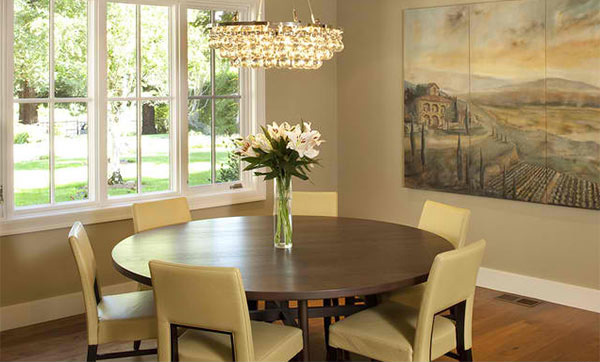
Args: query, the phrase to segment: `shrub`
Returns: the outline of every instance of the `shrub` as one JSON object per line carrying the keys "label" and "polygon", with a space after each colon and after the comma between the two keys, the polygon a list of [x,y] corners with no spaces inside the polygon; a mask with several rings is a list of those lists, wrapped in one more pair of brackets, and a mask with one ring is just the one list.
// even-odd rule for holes
{"label": "shrub", "polygon": [[30,142],[30,135],[26,132],[20,132],[22,133],[17,133],[14,137],[14,144],[26,144]]}

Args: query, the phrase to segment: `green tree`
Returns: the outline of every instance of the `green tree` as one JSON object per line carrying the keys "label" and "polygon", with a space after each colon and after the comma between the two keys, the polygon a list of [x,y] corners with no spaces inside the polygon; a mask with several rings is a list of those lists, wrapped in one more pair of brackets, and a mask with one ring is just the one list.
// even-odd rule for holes
{"label": "green tree", "polygon": [[55,73],[55,96],[64,98],[73,97],[87,97],[87,65],[88,37],[87,2],[80,0],[55,0],[54,5],[54,13]]}
{"label": "green tree", "polygon": [[[49,15],[49,0],[14,0],[14,95],[19,98],[44,98],[49,96],[49,41],[50,31],[53,30],[54,40],[54,59],[55,97],[85,97],[87,93],[87,2],[82,0],[54,0],[54,28],[50,30]],[[19,104],[19,122],[26,124],[32,124],[38,122],[37,104]],[[59,103],[57,107],[67,107]]]}
{"label": "green tree", "polygon": [[[48,57],[49,37],[49,0],[14,0],[14,96],[21,98],[39,98],[48,96],[49,88],[49,61]],[[38,119],[36,104],[20,104],[19,109],[19,122],[27,124],[37,123]]]}
{"label": "green tree", "polygon": [[456,160],[457,166],[457,178],[459,182],[462,181],[463,175],[463,163],[462,158],[463,158],[462,154],[461,143],[461,136],[462,135],[458,134],[457,153],[457,162]]}
{"label": "green tree", "polygon": [[411,118],[410,125],[410,138],[411,156],[411,162],[414,162],[415,149],[416,145],[415,147],[414,125],[414,122]]}
{"label": "green tree", "polygon": [[484,191],[485,191],[485,183],[484,176],[485,178],[484,168],[484,164],[483,157],[482,148],[480,148],[480,152],[479,175],[479,186],[483,192]]}
{"label": "green tree", "polygon": [[421,154],[420,152],[421,158],[421,162],[423,170],[424,171],[425,170],[426,154],[425,152],[426,146],[425,124],[422,124],[421,129]]}

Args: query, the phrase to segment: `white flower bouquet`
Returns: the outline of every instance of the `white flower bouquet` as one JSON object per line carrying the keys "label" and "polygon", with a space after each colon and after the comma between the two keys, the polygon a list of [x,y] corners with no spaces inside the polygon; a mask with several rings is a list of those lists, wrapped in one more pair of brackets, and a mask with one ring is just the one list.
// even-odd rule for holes
{"label": "white flower bouquet", "polygon": [[[323,141],[320,133],[316,130],[311,129],[311,124],[306,122],[293,126],[285,122],[279,125],[275,123],[262,128],[262,132],[236,141],[237,148],[234,152],[248,165],[243,170],[256,170],[254,175],[263,176],[265,180],[275,180],[275,188],[274,212],[275,218],[275,247],[290,248],[292,244],[291,186],[292,177],[297,177],[303,180],[309,180],[308,173],[313,166],[318,163],[319,147]],[[264,171],[257,171],[264,168]]]}

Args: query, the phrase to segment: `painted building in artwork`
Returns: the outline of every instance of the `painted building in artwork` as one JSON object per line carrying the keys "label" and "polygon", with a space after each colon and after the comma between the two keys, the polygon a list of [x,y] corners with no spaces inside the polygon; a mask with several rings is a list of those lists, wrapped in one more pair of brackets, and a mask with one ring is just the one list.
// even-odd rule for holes
{"label": "painted building in artwork", "polygon": [[443,129],[445,130],[449,128],[449,122],[453,122],[448,118],[449,108],[453,105],[453,100],[449,97],[444,96],[440,94],[440,89],[438,85],[434,83],[430,83],[425,86],[426,88],[425,94],[416,99],[416,106],[419,124],[423,124],[430,129]]}

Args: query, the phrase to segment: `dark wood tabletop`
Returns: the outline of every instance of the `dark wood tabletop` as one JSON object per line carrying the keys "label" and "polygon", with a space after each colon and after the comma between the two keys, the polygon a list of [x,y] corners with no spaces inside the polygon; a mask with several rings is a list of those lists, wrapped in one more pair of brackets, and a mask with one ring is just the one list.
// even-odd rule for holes
{"label": "dark wood tabletop", "polygon": [[112,251],[113,264],[118,271],[130,278],[144,284],[151,285],[148,262],[154,259],[191,265],[236,267],[240,269],[248,299],[279,300],[299,300],[333,298],[347,296],[376,294],[425,282],[435,255],[452,249],[452,245],[437,235],[408,226],[362,219],[327,217],[295,216],[293,220],[293,246],[291,250],[276,249],[273,245],[273,216],[249,216],[201,220],[152,230],[133,235],[118,243]]}

